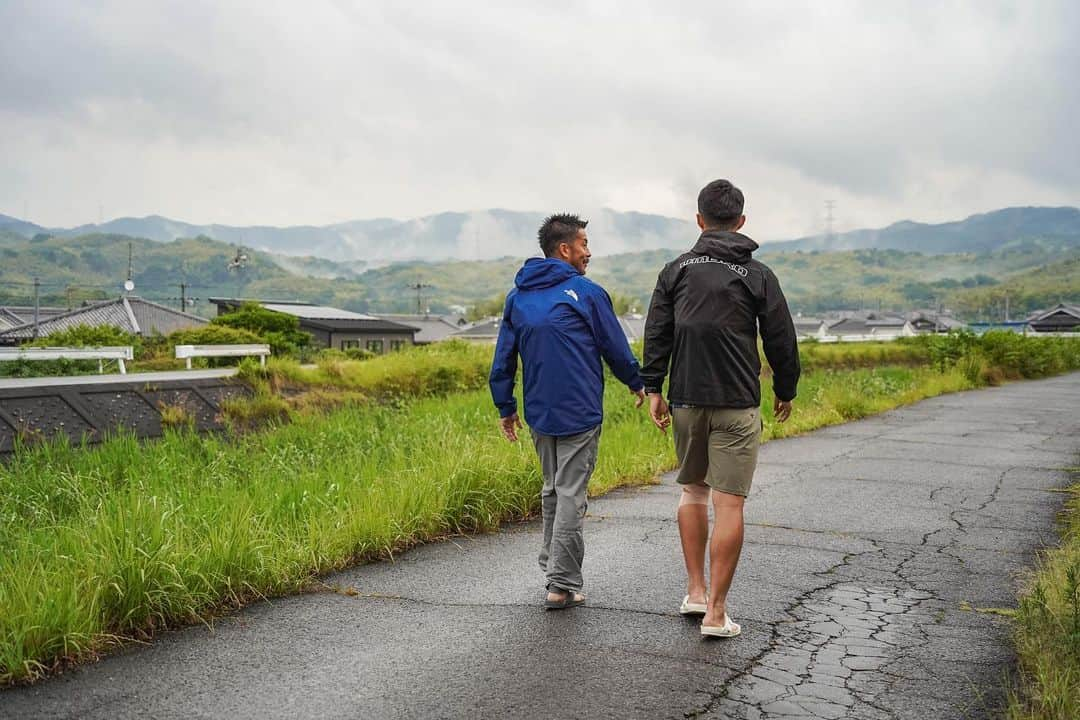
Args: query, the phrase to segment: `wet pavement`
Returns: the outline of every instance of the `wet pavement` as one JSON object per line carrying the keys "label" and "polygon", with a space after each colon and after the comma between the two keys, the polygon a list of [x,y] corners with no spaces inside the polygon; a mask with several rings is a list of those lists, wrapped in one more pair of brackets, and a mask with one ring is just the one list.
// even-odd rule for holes
{"label": "wet pavement", "polygon": [[1057,542],[1054,519],[1080,447],[1080,373],[1064,377],[936,398],[880,416],[765,445],[747,509],[746,543],[729,604],[744,633],[732,640],[702,640],[695,621],[677,615],[685,585],[674,515],[678,494],[670,475],[657,487],[616,492],[592,502],[586,528],[588,606],[554,614],[541,611],[542,583],[535,561],[541,531],[537,522],[514,525],[497,534],[459,539],[417,548],[388,563],[362,566],[325,579],[326,591],[263,602],[206,627],[183,629],[35,686],[0,691],[0,718],[504,718],[977,718],[998,716],[1014,661],[1009,622],[997,610],[1015,607],[1017,588],[1037,549]]}

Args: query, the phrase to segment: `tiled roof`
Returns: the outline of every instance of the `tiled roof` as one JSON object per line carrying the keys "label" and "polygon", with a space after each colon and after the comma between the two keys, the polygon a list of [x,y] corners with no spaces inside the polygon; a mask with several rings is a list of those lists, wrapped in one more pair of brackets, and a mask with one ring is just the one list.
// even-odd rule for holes
{"label": "tiled roof", "polygon": [[[0,317],[8,318],[11,323],[15,326],[33,322],[34,316],[34,310],[33,306],[12,306],[8,306],[0,307]],[[40,306],[37,312],[39,321],[50,318],[70,311],[66,308],[58,307]]]}
{"label": "tiled roof", "polygon": [[1028,321],[1035,322],[1045,319],[1059,312],[1079,318],[1080,318],[1080,306],[1077,306],[1064,303],[1060,303],[1054,307],[1049,309],[1037,311],[1028,316]]}
{"label": "tiled roof", "polygon": [[[116,300],[101,302],[59,314],[39,322],[37,326],[37,336],[41,337],[82,325],[94,327],[108,325],[130,333],[146,336],[155,333],[168,334],[176,330],[206,325],[208,320],[188,314],[136,297],[123,297]],[[33,322],[0,332],[0,338],[29,339],[36,337]]]}

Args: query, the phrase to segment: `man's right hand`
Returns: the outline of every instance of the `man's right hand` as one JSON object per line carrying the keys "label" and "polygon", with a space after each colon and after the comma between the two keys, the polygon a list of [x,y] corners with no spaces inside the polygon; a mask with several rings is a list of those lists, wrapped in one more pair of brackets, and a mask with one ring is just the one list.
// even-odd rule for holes
{"label": "man's right hand", "polygon": [[666,429],[670,425],[671,421],[668,404],[661,394],[658,393],[649,395],[649,414],[653,422],[661,431],[666,433]]}
{"label": "man's right hand", "polygon": [[778,398],[774,398],[774,415],[777,422],[782,423],[786,421],[789,417],[792,409],[792,401],[783,401]]}
{"label": "man's right hand", "polygon": [[524,427],[519,417],[518,413],[514,413],[500,419],[500,429],[508,441],[514,442],[518,440],[517,430]]}

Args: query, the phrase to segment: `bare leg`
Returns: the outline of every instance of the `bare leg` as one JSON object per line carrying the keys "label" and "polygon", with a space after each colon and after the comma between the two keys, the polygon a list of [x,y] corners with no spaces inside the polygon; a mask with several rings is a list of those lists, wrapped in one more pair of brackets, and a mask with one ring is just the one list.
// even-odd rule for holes
{"label": "bare leg", "polygon": [[704,604],[707,600],[707,585],[705,577],[705,554],[708,541],[708,487],[684,487],[677,514],[681,543],[688,577],[687,590],[690,602]]}
{"label": "bare leg", "polygon": [[726,609],[726,600],[741,552],[744,526],[743,515],[744,497],[721,492],[713,491],[714,523],[710,545],[710,575],[711,583],[707,613],[703,619],[703,625],[714,626],[723,626]]}

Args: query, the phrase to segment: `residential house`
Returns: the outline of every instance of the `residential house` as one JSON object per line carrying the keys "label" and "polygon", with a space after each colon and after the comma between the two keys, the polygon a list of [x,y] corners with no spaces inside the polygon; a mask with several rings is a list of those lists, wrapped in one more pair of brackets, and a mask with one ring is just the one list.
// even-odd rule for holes
{"label": "residential house", "polygon": [[217,306],[219,316],[235,310],[247,303],[254,303],[268,310],[298,317],[300,330],[310,333],[318,346],[343,350],[358,348],[381,354],[414,344],[414,337],[418,329],[412,326],[346,310],[304,302],[268,301],[227,298],[209,298],[210,302]]}
{"label": "residential house", "polygon": [[966,324],[947,313],[928,310],[917,310],[907,313],[906,318],[917,334],[923,334],[944,333],[961,330],[967,328]]}
{"label": "residential house", "polygon": [[39,316],[36,327],[32,321],[0,331],[0,345],[12,346],[82,325],[93,327],[110,326],[144,338],[155,334],[166,335],[178,330],[205,326],[209,321],[203,318],[189,314],[134,296],[125,296],[118,299],[93,303],[43,319]]}
{"label": "residential house", "polygon": [[800,315],[793,318],[796,333],[798,340],[811,339],[819,339],[823,337],[827,334],[827,323],[823,320],[819,318],[804,317]]}
{"label": "residential house", "polygon": [[403,324],[417,329],[414,339],[415,344],[420,345],[428,344],[449,339],[451,335],[472,326],[462,315],[402,314],[392,314],[380,313],[377,317],[381,319]]}
{"label": "residential house", "polygon": [[452,334],[448,338],[481,344],[495,344],[497,340],[501,318],[496,318],[474,324],[470,327]]}
{"label": "residential house", "polygon": [[826,337],[834,337],[840,341],[863,341],[892,340],[897,338],[914,336],[916,333],[912,325],[905,318],[873,312],[850,315],[828,325]]}
{"label": "residential house", "polygon": [[1080,305],[1075,305],[1060,303],[1052,308],[1034,313],[1027,318],[1027,323],[1033,331],[1038,333],[1051,332],[1080,332]]}

